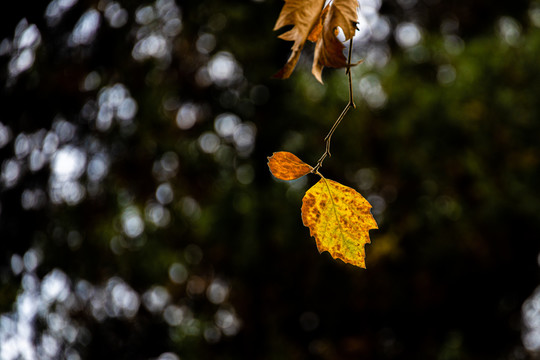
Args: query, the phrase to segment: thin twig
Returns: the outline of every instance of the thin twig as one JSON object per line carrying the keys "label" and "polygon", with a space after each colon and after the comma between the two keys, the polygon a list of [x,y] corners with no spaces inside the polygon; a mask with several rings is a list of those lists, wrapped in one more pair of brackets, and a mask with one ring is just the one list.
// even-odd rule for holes
{"label": "thin twig", "polygon": [[352,108],[357,108],[353,100],[352,80],[351,71],[351,61],[353,40],[351,37],[350,44],[348,54],[348,60],[346,72],[348,76],[349,90],[349,98],[348,103],[338,118],[333,125],[329,132],[324,139],[325,143],[325,151],[318,161],[314,168],[313,167],[312,173],[319,174],[319,170],[322,166],[323,162],[327,156],[331,156],[330,148],[332,136],[349,110]]}

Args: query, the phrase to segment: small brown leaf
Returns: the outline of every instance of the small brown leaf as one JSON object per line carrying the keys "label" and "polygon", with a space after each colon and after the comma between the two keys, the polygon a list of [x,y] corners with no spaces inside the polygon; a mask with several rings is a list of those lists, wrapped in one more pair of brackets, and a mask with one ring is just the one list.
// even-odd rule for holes
{"label": "small brown leaf", "polygon": [[347,59],[343,53],[344,45],[337,37],[339,33],[338,27],[342,29],[346,41],[352,38],[355,34],[358,17],[357,12],[358,4],[358,0],[334,0],[329,6],[328,13],[324,12],[321,14],[322,32],[322,36],[317,37],[312,72],[318,81],[322,83],[322,72],[324,66],[328,67],[339,68],[348,66]]}
{"label": "small brown leaf", "polygon": [[302,212],[302,219],[305,226],[309,227],[311,236],[315,238],[319,252],[327,251],[335,258],[359,267],[365,268],[365,253],[364,244],[370,243],[369,230],[378,228],[376,223],[370,211],[371,205],[364,197],[353,189],[331,180],[323,178],[307,191],[303,199]]}
{"label": "small brown leaf", "polygon": [[283,180],[293,180],[301,177],[311,172],[313,168],[309,165],[305,163],[292,153],[288,152],[276,152],[270,157],[268,157],[268,165],[273,175],[277,178]]}
{"label": "small brown leaf", "polygon": [[320,15],[324,5],[325,0],[286,0],[273,30],[277,30],[286,25],[293,25],[293,28],[278,37],[288,41],[294,41],[292,48],[292,52],[284,67],[274,76],[280,78],[288,78],[293,71],[299,58],[304,45],[308,37],[312,30],[319,21]]}
{"label": "small brown leaf", "polygon": [[323,9],[325,0],[286,0],[274,28],[276,30],[287,25],[293,25],[293,28],[278,37],[288,41],[294,41],[289,59],[283,68],[274,76],[280,78],[288,78],[295,68],[306,40],[309,40],[316,43],[312,73],[322,84],[321,72],[324,66],[337,68],[349,66],[347,60],[343,53],[344,46],[337,37],[339,33],[338,27],[342,29],[346,40],[351,39],[356,31],[358,0],[334,0]]}

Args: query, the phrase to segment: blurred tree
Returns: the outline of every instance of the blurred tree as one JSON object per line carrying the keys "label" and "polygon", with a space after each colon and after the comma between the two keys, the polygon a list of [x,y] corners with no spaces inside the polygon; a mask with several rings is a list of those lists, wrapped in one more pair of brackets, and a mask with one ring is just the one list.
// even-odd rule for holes
{"label": "blurred tree", "polygon": [[96,1],[53,0],[48,3],[17,2],[0,13],[0,71],[2,112],[0,116],[0,359],[113,358],[199,359],[282,358],[356,359],[361,358],[519,359],[534,357],[540,346],[534,335],[539,312],[530,301],[521,326],[521,306],[538,285],[539,181],[538,114],[540,31],[540,6],[537,2],[485,3],[422,1],[360,1],[363,21],[354,45],[355,55],[366,60],[352,72],[358,108],[350,113],[333,137],[332,157],[326,160],[322,173],[359,190],[371,203],[381,230],[372,232],[373,245],[367,246],[367,272],[332,260],[328,254],[319,255],[300,218],[301,197],[312,179],[303,178],[288,184],[271,179],[265,157],[278,150],[292,151],[313,165],[324,149],[322,139],[347,101],[347,81],[342,71],[324,70],[324,87],[311,78],[308,58],[303,58],[291,80],[277,81],[269,78],[286,61],[289,44],[275,38],[271,30],[282,1]]}

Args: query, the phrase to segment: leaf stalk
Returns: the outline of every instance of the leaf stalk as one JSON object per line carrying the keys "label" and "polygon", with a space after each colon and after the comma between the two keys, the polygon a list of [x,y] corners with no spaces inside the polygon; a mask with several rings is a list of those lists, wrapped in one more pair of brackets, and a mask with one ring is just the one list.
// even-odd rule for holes
{"label": "leaf stalk", "polygon": [[319,159],[316,164],[313,168],[312,173],[322,176],[319,172],[319,170],[322,166],[325,159],[331,156],[330,148],[331,144],[331,139],[334,133],[348,112],[352,108],[356,108],[353,98],[352,79],[351,70],[351,60],[352,54],[353,40],[351,37],[348,53],[348,62],[346,70],[346,73],[348,77],[349,91],[349,97],[348,102],[344,109],[339,116],[324,139],[325,145],[325,151]]}

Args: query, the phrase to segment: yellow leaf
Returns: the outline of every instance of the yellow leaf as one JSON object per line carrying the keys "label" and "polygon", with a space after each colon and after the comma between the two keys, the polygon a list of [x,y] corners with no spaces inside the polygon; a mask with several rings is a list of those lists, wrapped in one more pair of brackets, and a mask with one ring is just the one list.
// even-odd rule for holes
{"label": "yellow leaf", "polygon": [[305,226],[309,227],[311,236],[315,238],[319,252],[327,251],[335,258],[359,267],[365,268],[365,253],[364,244],[370,243],[369,230],[378,228],[377,224],[370,211],[371,205],[364,197],[353,189],[331,180],[323,178],[307,191],[303,199],[302,212],[302,219]]}
{"label": "yellow leaf", "polygon": [[275,76],[279,78],[288,78],[293,71],[299,58],[304,45],[309,35],[314,27],[319,21],[320,16],[325,0],[285,0],[285,3],[281,11],[277,21],[274,27],[274,31],[286,25],[293,25],[293,28],[278,37],[288,41],[294,41],[292,48],[292,52],[286,64]]}
{"label": "yellow leaf", "polygon": [[268,165],[273,175],[277,178],[283,180],[293,180],[303,176],[311,172],[312,168],[311,166],[305,163],[293,154],[289,152],[276,152],[270,157],[268,157]]}

